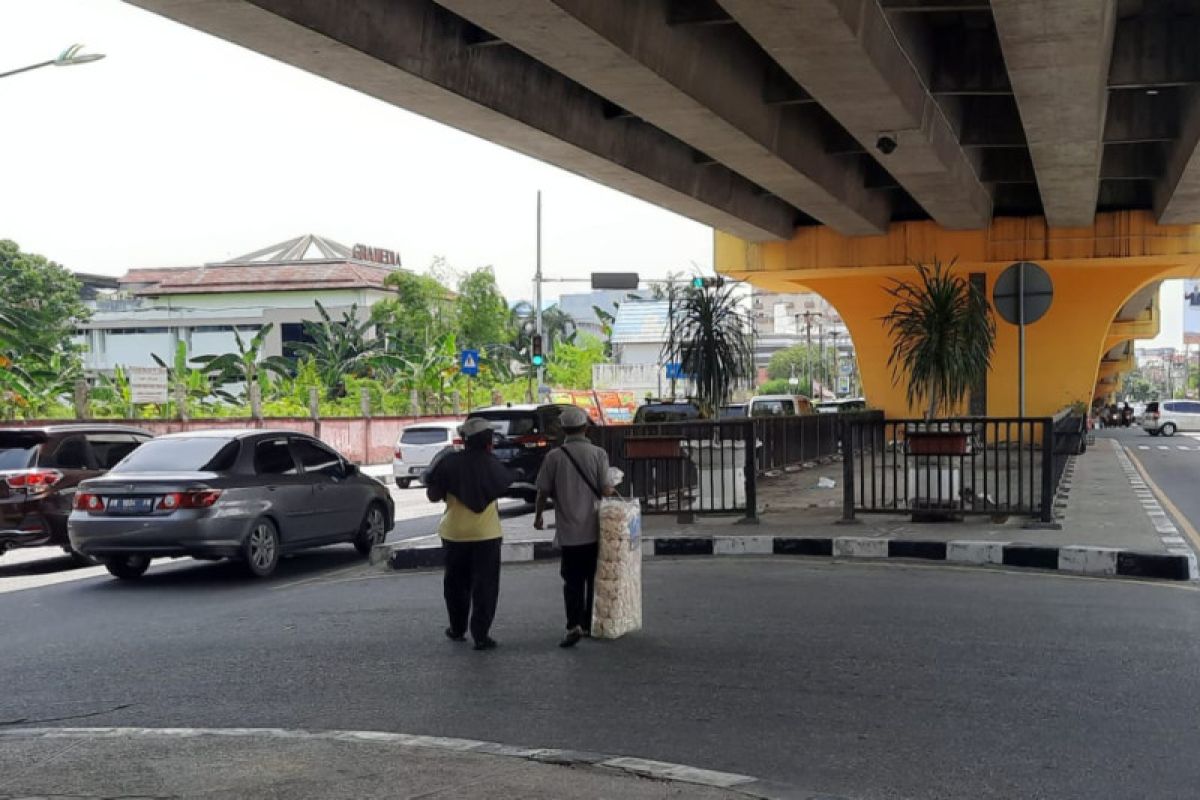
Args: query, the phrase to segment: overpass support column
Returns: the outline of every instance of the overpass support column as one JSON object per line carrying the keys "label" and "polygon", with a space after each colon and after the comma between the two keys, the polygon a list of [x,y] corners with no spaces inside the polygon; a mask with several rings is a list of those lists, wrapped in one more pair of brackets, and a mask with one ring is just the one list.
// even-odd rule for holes
{"label": "overpass support column", "polygon": [[[989,299],[999,273],[1018,260],[1030,260],[1048,270],[1054,283],[1054,300],[1045,317],[1027,327],[1026,383],[1028,416],[1048,416],[1076,402],[1090,403],[1096,389],[1101,358],[1110,347],[1110,330],[1120,310],[1144,286],[1167,277],[1185,277],[1200,272],[1200,229],[1155,225],[1145,212],[1121,212],[1099,220],[1095,228],[1048,231],[1041,219],[999,219],[985,232],[946,231],[932,222],[896,223],[886,237],[843,238],[824,228],[800,229],[790,243],[752,244],[718,233],[714,258],[718,271],[775,292],[815,291],[835,306],[845,322],[855,345],[865,396],[870,404],[892,416],[921,416],[921,409],[907,407],[903,377],[895,383],[887,360],[895,348],[880,319],[892,309],[893,300],[886,290],[892,280],[915,277],[914,263],[956,259],[957,274],[983,273]],[[987,383],[987,409],[990,416],[1017,416],[1017,386],[1018,350],[1017,328],[997,318],[997,342]]]}

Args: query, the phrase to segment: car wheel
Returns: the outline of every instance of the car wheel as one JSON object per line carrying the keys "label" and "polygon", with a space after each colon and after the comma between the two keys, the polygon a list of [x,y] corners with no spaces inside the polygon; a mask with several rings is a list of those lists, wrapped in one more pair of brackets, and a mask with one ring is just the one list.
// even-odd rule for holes
{"label": "car wheel", "polygon": [[132,580],[141,577],[147,570],[151,561],[149,557],[138,555],[123,555],[105,559],[105,568],[115,577],[125,580]]}
{"label": "car wheel", "polygon": [[354,546],[361,556],[369,556],[374,546],[385,541],[387,534],[385,513],[379,504],[373,503],[368,509],[366,513],[354,540]]}
{"label": "car wheel", "polygon": [[275,571],[280,555],[280,544],[278,530],[272,521],[264,518],[255,523],[243,546],[243,558],[247,569],[254,577],[267,577]]}
{"label": "car wheel", "polygon": [[1149,430],[1146,432],[1148,432],[1150,436],[1156,437],[1160,435],[1160,431],[1158,430]]}
{"label": "car wheel", "polygon": [[401,489],[409,489],[412,484],[412,479],[406,479],[397,479],[396,484]]}
{"label": "car wheel", "polygon": [[1174,435],[1176,431],[1176,427],[1174,423],[1170,423],[1168,422],[1162,426],[1161,430],[1162,434],[1169,437]]}

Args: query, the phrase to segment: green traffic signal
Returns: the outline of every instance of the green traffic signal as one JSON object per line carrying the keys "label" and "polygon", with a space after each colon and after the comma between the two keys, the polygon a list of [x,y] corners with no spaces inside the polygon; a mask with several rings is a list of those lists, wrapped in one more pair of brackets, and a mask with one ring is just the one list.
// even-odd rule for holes
{"label": "green traffic signal", "polygon": [[696,289],[700,289],[704,288],[705,284],[705,279],[700,276],[695,276],[691,282],[692,288]]}
{"label": "green traffic signal", "polygon": [[539,367],[544,365],[544,356],[540,355],[534,355],[532,358],[532,363],[534,367]]}

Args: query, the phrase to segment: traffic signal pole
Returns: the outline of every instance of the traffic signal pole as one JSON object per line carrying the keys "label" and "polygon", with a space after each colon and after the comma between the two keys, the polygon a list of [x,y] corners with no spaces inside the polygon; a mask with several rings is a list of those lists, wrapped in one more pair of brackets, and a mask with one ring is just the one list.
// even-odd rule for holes
{"label": "traffic signal pole", "polygon": [[[543,333],[542,302],[542,285],[543,281],[542,268],[542,214],[541,193],[540,189],[537,193],[536,210],[536,261],[535,284],[535,336],[541,337]],[[544,382],[544,367],[539,365],[537,369],[537,384],[539,392]]]}

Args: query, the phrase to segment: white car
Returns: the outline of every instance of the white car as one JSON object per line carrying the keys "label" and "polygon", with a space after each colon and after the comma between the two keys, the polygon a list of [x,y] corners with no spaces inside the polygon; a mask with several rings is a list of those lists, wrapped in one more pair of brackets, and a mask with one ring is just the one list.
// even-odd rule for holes
{"label": "white car", "polygon": [[1161,435],[1172,436],[1177,431],[1200,431],[1200,402],[1193,400],[1180,400],[1155,401],[1148,403],[1141,417],[1141,427],[1153,436]]}
{"label": "white car", "polygon": [[463,444],[458,432],[461,421],[438,421],[417,424],[403,429],[397,442],[394,455],[393,469],[396,485],[400,488],[409,488],[413,482],[419,482],[420,478],[438,453],[447,448],[459,448]]}

